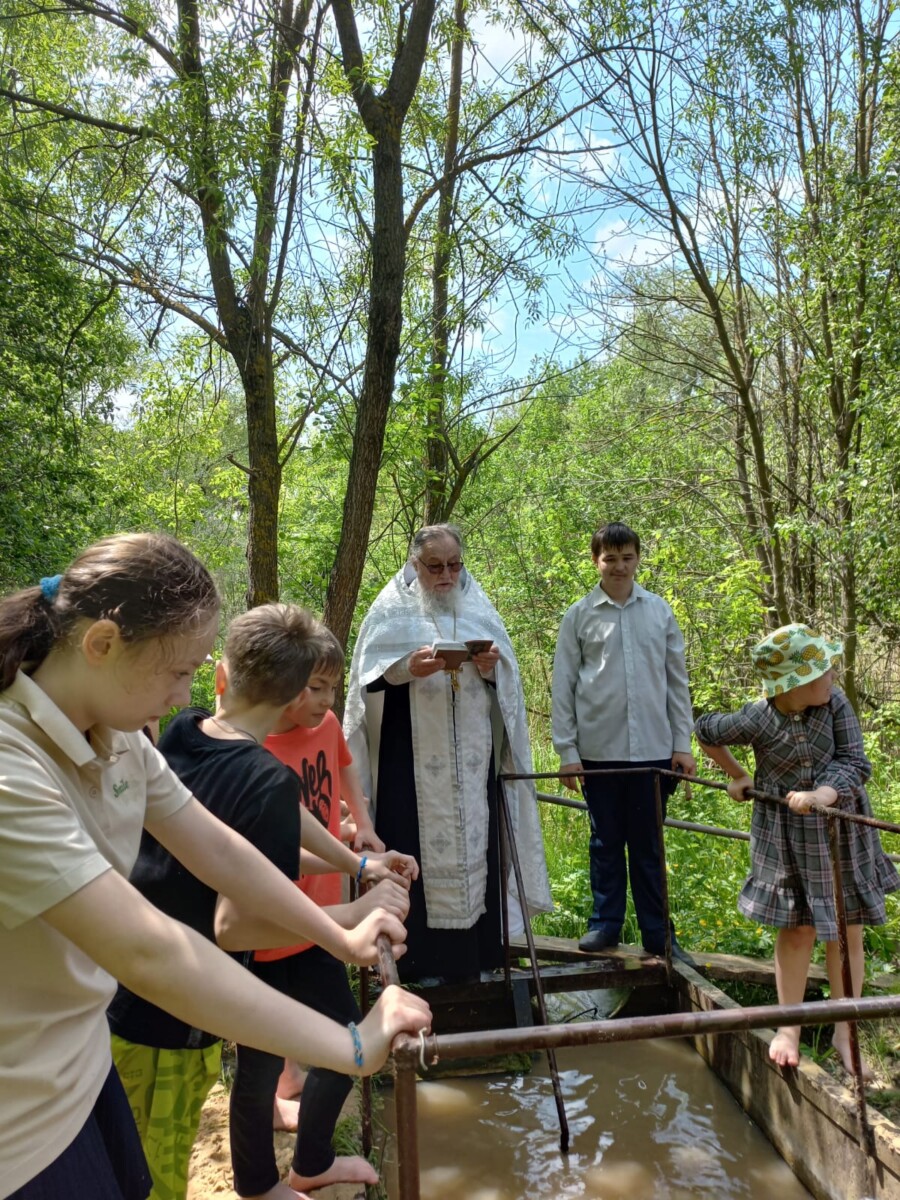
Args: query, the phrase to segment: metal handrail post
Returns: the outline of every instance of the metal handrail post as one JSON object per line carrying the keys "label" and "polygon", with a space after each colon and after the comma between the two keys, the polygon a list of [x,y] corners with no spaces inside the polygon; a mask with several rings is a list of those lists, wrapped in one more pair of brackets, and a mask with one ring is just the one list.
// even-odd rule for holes
{"label": "metal handrail post", "polygon": [[[510,858],[513,866],[528,948],[536,998],[543,1024],[547,1024],[547,1010],[533,935],[530,925],[526,895],[517,848],[515,844],[505,791],[502,780],[498,780],[498,801]],[[563,1099],[555,1053],[548,1046],[547,1054],[560,1128],[560,1148],[563,1155],[569,1151],[569,1128]]]}
{"label": "metal handrail post", "polygon": [[667,974],[670,984],[672,979],[672,934],[670,916],[665,846],[663,801],[660,775],[658,771],[654,771],[653,779],[656,816],[660,878],[660,896],[663,910],[664,928],[664,943]]}
{"label": "metal handrail post", "polygon": [[497,786],[498,834],[501,890],[501,918],[504,955],[504,978],[507,995],[511,994],[512,986],[508,895],[509,853],[507,842],[507,828],[499,813],[501,804],[500,795],[503,789],[502,783],[498,779]]}
{"label": "metal handrail post", "polygon": [[[835,902],[838,930],[838,940],[844,997],[854,997],[848,938],[846,910],[843,890],[842,867],[842,855],[836,819],[832,813],[825,812],[831,858]],[[860,1140],[870,1158],[875,1156],[874,1136],[868,1119],[857,1025],[853,1020],[847,1022],[849,1037],[851,1062],[855,1079],[855,1089],[857,1112],[860,1128]]]}
{"label": "metal handrail post", "polygon": [[[363,1156],[368,1159],[371,1153],[373,1145],[372,1092],[371,1077],[365,1076],[361,1082],[361,1139]],[[360,1000],[359,1001],[361,1014],[364,1018],[370,1010],[370,973],[368,967],[360,967],[359,974]],[[368,888],[350,879],[350,897],[351,901]]]}
{"label": "metal handrail post", "polygon": [[416,1089],[416,1072],[415,1059],[408,1055],[395,1054],[392,1059],[395,1088],[395,1101],[398,1159],[398,1176],[399,1200],[420,1200],[420,1173],[418,1147],[418,1119]]}

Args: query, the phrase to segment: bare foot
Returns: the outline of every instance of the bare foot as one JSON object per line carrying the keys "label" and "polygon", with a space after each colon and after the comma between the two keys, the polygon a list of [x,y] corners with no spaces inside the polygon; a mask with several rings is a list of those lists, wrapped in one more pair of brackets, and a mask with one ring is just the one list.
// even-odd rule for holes
{"label": "bare foot", "polygon": [[292,1188],[283,1182],[279,1182],[266,1192],[255,1197],[244,1198],[244,1200],[312,1200],[312,1198]]}
{"label": "bare foot", "polygon": [[376,1185],[379,1181],[379,1177],[373,1166],[366,1159],[359,1156],[337,1156],[328,1170],[315,1177],[302,1177],[291,1170],[288,1177],[291,1187],[298,1189],[311,1190],[339,1183],[358,1183]]}
{"label": "bare foot", "polygon": [[[850,1035],[846,1025],[836,1025],[832,1041],[832,1045],[838,1054],[845,1069],[849,1074],[854,1075],[850,1046]],[[874,1081],[874,1073],[866,1061],[861,1056],[861,1071],[863,1083],[869,1084]]]}
{"label": "bare foot", "polygon": [[779,1029],[770,1044],[769,1057],[775,1064],[784,1067],[797,1067],[800,1061],[799,1048],[799,1030],[785,1030]]}
{"label": "bare foot", "polygon": [[287,1058],[277,1084],[276,1095],[284,1099],[294,1099],[301,1094],[305,1083],[307,1072],[297,1063]]}
{"label": "bare foot", "polygon": [[273,1127],[274,1131],[296,1132],[298,1128],[300,1103],[298,1100],[286,1099],[276,1095],[273,1108]]}

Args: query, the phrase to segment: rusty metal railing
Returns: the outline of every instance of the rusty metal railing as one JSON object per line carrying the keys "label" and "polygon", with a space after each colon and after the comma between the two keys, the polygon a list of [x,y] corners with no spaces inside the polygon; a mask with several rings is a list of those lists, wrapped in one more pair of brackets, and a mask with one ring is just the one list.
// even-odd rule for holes
{"label": "rusty metal railing", "polygon": [[[852,997],[852,980],[842,882],[842,854],[837,830],[840,820],[862,824],[900,835],[900,826],[813,803],[809,811],[827,819],[835,897],[844,998],[829,1001],[728,1010],[557,1025],[548,1025],[537,957],[527,917],[527,907],[504,783],[521,780],[562,779],[558,773],[510,773],[499,776],[498,796],[501,836],[504,910],[506,906],[506,862],[511,860],[525,926],[535,991],[544,1024],[526,1030],[514,1029],[412,1038],[401,1034],[395,1041],[391,1058],[395,1087],[399,1200],[419,1200],[419,1174],[415,1088],[417,1071],[444,1059],[543,1050],[551,1056],[557,1047],[644,1039],[716,1034],[783,1025],[814,1026],[843,1020],[848,1022],[860,1140],[871,1163],[875,1155],[874,1138],[867,1117],[863,1076],[856,1021],[900,1015],[900,996],[861,999]],[[653,773],[666,940],[665,954],[668,977],[672,977],[673,965],[663,825],[749,841],[749,834],[665,818],[660,779],[663,775],[684,782],[685,775],[659,768],[638,767],[570,772],[579,776]],[[562,1152],[568,1148],[568,1128],[555,1059],[551,1058],[551,1076],[560,1124]],[[384,984],[399,982],[396,967],[386,938],[381,939],[379,967]],[[746,795],[763,803],[787,806],[786,798],[749,788]],[[539,793],[540,799],[573,808],[587,809],[585,802]],[[690,784],[726,791],[724,782],[691,777]],[[506,980],[509,987],[508,915],[504,912],[503,929],[506,953]],[[368,1007],[367,972],[362,973],[362,1007]],[[371,1121],[364,1111],[363,1131],[371,1130]]]}
{"label": "rusty metal railing", "polygon": [[[537,1026],[527,1029],[512,1029],[440,1035],[431,1034],[419,1040],[403,1033],[395,1040],[391,1059],[394,1073],[398,1162],[398,1200],[420,1200],[418,1146],[418,1117],[415,1094],[418,1067],[425,1069],[439,1061],[577,1046],[652,1039],[715,1035],[771,1027],[774,1023],[814,1026],[840,1021],[874,1020],[900,1015],[900,995],[812,1002],[784,1006],[776,1005],[577,1023]],[[870,1159],[874,1152],[874,1140],[867,1124],[861,1140]]]}
{"label": "rusty metal railing", "polygon": [[772,1027],[774,1016],[784,1023],[816,1026],[834,1022],[879,1019],[900,1014],[900,994],[887,996],[803,1002],[791,1005],[770,1005],[681,1013],[537,1026],[526,1029],[511,1029],[437,1035],[432,1033],[421,1039],[404,1034],[398,1036],[393,1047],[393,1056],[401,1058],[414,1057],[414,1066],[471,1057],[486,1057],[517,1052],[531,1052],[546,1049],[630,1041],[713,1035]]}
{"label": "rusty metal railing", "polygon": [[[667,828],[735,840],[750,841],[749,831],[675,819],[667,816],[664,823]],[[539,802],[586,812],[588,807],[585,801],[538,791],[536,795]],[[690,782],[701,786],[720,787],[719,781],[707,781],[691,777]],[[878,827],[890,832],[899,831],[900,827],[877,821]],[[886,857],[896,864],[900,864],[900,854],[887,852]]]}

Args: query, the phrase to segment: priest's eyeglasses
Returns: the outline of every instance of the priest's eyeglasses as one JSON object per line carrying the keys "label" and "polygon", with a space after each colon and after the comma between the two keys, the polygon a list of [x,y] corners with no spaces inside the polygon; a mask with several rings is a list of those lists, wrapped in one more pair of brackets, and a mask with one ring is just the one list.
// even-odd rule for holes
{"label": "priest's eyeglasses", "polygon": [[446,568],[452,575],[457,575],[462,569],[464,564],[462,559],[452,561],[444,563],[428,563],[418,559],[432,576],[440,576]]}

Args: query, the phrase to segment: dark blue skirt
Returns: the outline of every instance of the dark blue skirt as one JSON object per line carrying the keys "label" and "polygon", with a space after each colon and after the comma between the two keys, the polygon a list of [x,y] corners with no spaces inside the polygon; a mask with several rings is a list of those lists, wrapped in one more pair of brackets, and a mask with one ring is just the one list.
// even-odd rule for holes
{"label": "dark blue skirt", "polygon": [[95,1103],[92,1113],[75,1139],[57,1159],[30,1181],[9,1196],[8,1200],[70,1200],[89,1197],[93,1200],[145,1200],[151,1189],[151,1179],[133,1117],[116,1070],[113,1066]]}

